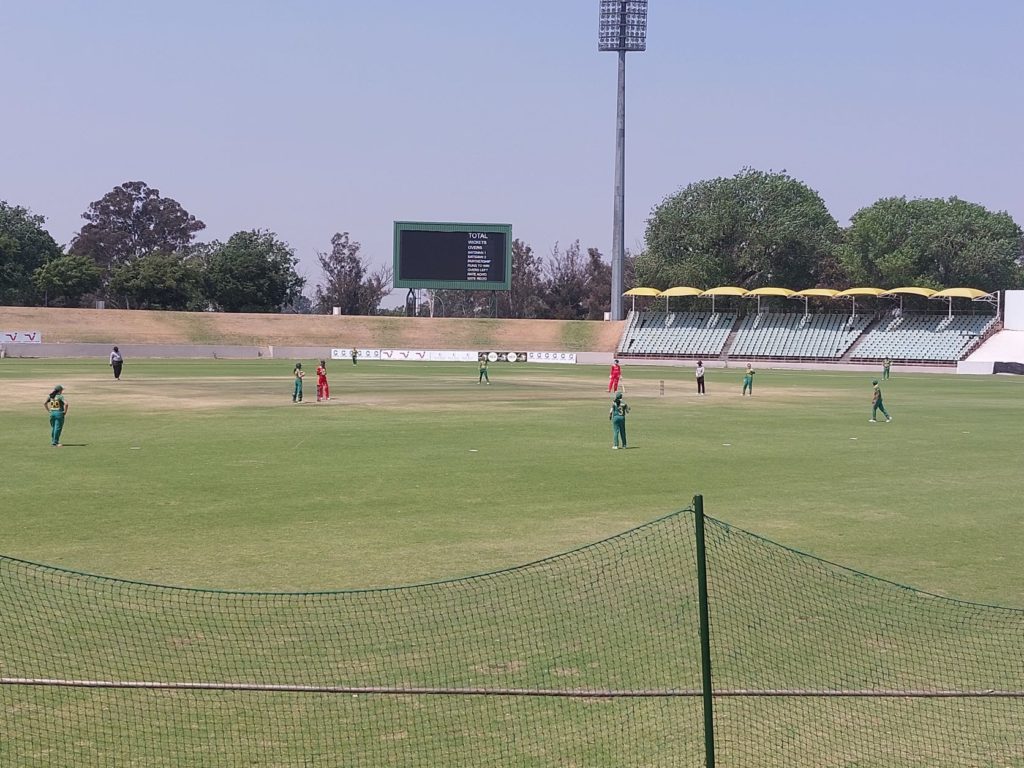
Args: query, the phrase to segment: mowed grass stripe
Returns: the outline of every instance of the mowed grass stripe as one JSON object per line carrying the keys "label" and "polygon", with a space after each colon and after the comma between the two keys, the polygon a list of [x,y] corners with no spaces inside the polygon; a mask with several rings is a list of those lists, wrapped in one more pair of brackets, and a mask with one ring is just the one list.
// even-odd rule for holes
{"label": "mowed grass stripe", "polygon": [[[235,589],[288,590],[352,588],[422,582],[503,568],[578,546],[684,506],[695,492],[703,492],[709,514],[778,541],[892,580],[960,598],[1024,606],[1024,573],[1014,566],[1022,534],[1021,385],[1015,378],[904,374],[882,383],[893,424],[869,424],[871,374],[758,370],[753,398],[740,398],[740,369],[709,369],[707,398],[696,398],[691,369],[626,366],[630,451],[612,451],[604,367],[492,365],[490,386],[477,384],[476,365],[329,362],[332,402],[291,404],[291,361],[128,360],[123,382],[114,383],[103,361],[4,360],[0,367],[3,424],[2,551],[12,556],[148,582]],[[42,400],[54,383],[64,383],[71,406],[63,450],[50,449]],[[315,361],[308,360],[305,399],[315,400]]]}

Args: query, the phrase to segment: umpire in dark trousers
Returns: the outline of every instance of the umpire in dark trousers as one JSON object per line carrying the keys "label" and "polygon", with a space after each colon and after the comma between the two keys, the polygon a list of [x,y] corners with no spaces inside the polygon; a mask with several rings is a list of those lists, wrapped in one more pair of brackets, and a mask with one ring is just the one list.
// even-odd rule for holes
{"label": "umpire in dark trousers", "polygon": [[122,371],[123,363],[123,357],[119,351],[118,347],[114,346],[110,354],[109,365],[112,367],[115,380],[119,380]]}

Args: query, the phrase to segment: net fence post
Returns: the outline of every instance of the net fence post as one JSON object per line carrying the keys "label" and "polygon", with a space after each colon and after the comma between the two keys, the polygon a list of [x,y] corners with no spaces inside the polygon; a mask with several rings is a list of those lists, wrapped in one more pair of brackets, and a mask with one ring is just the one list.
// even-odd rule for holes
{"label": "net fence post", "polygon": [[702,681],[702,688],[705,746],[705,768],[715,768],[713,699],[708,598],[703,501],[702,495],[694,495],[696,559],[698,588]]}

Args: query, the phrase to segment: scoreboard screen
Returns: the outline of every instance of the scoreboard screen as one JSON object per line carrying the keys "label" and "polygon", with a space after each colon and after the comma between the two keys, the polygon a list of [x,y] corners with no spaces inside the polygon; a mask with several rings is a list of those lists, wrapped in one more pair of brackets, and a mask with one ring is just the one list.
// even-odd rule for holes
{"label": "scoreboard screen", "polygon": [[502,224],[431,223],[419,222],[394,222],[394,288],[460,289],[467,290],[509,290],[511,279],[511,225]]}

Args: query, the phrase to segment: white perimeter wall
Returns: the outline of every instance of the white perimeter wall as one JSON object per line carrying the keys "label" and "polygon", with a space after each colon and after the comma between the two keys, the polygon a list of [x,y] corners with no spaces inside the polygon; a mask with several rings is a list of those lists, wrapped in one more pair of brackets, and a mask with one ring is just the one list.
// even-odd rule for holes
{"label": "white perimeter wall", "polygon": [[1012,290],[1004,292],[1004,328],[1007,330],[1013,330],[1024,331],[1024,290]]}

